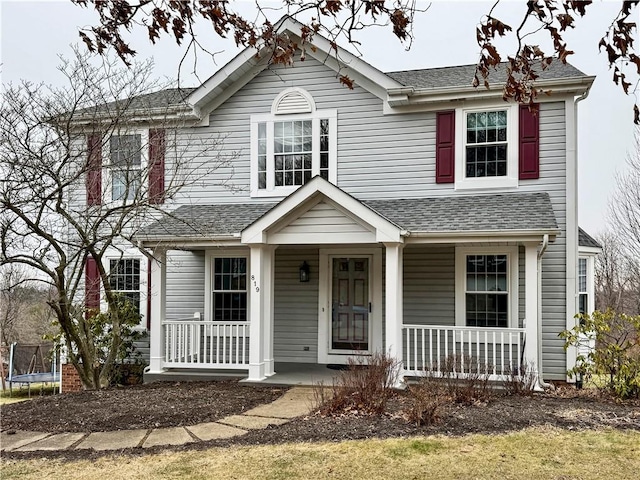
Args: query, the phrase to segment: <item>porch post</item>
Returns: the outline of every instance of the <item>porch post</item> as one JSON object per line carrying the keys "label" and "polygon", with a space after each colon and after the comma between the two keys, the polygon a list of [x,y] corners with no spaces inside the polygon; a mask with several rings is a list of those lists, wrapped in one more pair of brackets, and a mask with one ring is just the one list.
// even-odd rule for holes
{"label": "porch post", "polygon": [[385,345],[386,353],[402,365],[403,357],[402,331],[403,321],[403,253],[404,244],[400,243],[385,243],[386,251],[386,273],[385,282],[386,292],[385,325],[386,340]]}
{"label": "porch post", "polygon": [[273,342],[274,296],[274,258],[275,246],[264,246],[264,250],[263,271],[264,269],[263,280],[263,285],[261,291],[263,295],[264,308],[263,309],[263,327],[265,376],[271,376],[275,374],[274,365]]}
{"label": "porch post", "polygon": [[526,243],[525,248],[525,327],[526,342],[524,350],[524,361],[533,368],[536,376],[539,370],[538,346],[540,341],[538,327],[538,260],[537,243]]}
{"label": "porch post", "polygon": [[150,373],[158,373],[163,371],[162,365],[164,357],[164,333],[162,324],[165,319],[166,311],[166,249],[156,248],[153,252],[154,258],[150,261],[151,269],[151,291],[150,344]]}
{"label": "porch post", "polygon": [[266,249],[264,245],[251,245],[250,250],[250,276],[249,280],[250,302],[250,339],[249,362],[249,381],[260,381],[266,379],[265,370],[264,340],[265,326],[265,304],[265,295],[264,291],[265,285],[265,265]]}

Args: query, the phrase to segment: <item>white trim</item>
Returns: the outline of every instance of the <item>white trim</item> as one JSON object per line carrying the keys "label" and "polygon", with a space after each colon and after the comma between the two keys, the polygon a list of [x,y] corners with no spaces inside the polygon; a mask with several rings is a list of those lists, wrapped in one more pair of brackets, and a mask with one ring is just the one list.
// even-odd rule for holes
{"label": "white trim", "polygon": [[102,138],[107,140],[102,146],[102,187],[101,185],[103,203],[107,206],[112,207],[128,203],[127,199],[114,200],[112,195],[113,177],[113,169],[111,163],[111,153],[110,148],[111,138],[121,136],[130,136],[139,135],[141,140],[140,149],[140,162],[139,171],[141,172],[140,185],[141,192],[146,192],[148,186],[142,182],[148,181],[147,175],[141,175],[148,169],[149,155],[149,128],[135,128],[114,131],[109,135]]}
{"label": "white trim", "polygon": [[163,323],[166,318],[166,282],[167,278],[166,271],[166,259],[167,261],[166,249],[158,248],[153,251],[154,258],[151,261],[151,280],[152,288],[150,334],[150,360],[149,371],[153,373],[158,373],[163,371],[162,365],[164,361],[165,347]]}
{"label": "white trim", "polygon": [[[291,87],[284,90],[277,95],[272,104],[271,111],[271,115],[279,115],[286,114],[284,115],[299,114],[309,114],[316,111],[316,107],[315,102],[311,94],[307,91],[299,87]],[[306,102],[306,106],[301,105],[296,110],[285,110],[281,111],[282,107],[282,102],[296,97],[301,98]]]}
{"label": "white trim", "polygon": [[[102,265],[108,277],[110,274],[110,260],[139,260],[140,290],[139,288],[140,298],[139,312],[141,316],[140,322],[137,329],[146,330],[147,321],[148,291],[148,262],[146,257],[136,247],[128,247],[116,250],[114,249],[109,249],[102,258]],[[107,306],[104,294],[104,285],[100,281],[100,308],[103,312],[107,310]]]}
{"label": "white trim", "polygon": [[[566,290],[566,319],[565,328],[570,331],[576,324],[575,315],[578,311],[577,284],[578,232],[578,193],[577,162],[577,106],[573,98],[565,100],[565,115],[566,133],[565,137],[566,159],[566,181],[565,185],[566,191],[566,268],[565,272]],[[573,346],[569,346],[566,350],[566,371],[570,370],[576,365],[577,349]],[[567,374],[566,381],[571,383],[575,382],[575,378],[570,378]]]}
{"label": "white trim", "polygon": [[[455,110],[455,190],[513,188],[518,188],[519,168],[519,104],[500,104],[469,108],[462,107]],[[507,175],[498,177],[466,178],[465,148],[466,144],[466,119],[467,113],[502,110],[507,112]]]}
{"label": "white trim", "polygon": [[519,280],[518,275],[519,259],[518,246],[490,246],[464,247],[456,246],[455,257],[455,325],[466,327],[466,321],[465,317],[466,307],[466,300],[465,296],[466,288],[466,255],[507,255],[508,267],[508,280],[509,290],[508,294],[509,308],[508,328],[519,328],[518,309],[519,303],[518,292]]}
{"label": "white trim", "polygon": [[213,285],[213,278],[214,258],[246,258],[247,262],[247,321],[249,321],[249,295],[250,250],[247,248],[226,248],[222,249],[209,249],[205,250],[205,267],[204,298],[204,315],[203,319],[209,321],[213,321],[212,301]]}
{"label": "white trim", "polygon": [[[329,122],[329,182],[337,185],[337,109],[315,110],[309,113],[280,115],[271,114],[258,114],[250,116],[250,197],[285,197],[297,190],[302,186],[275,186],[274,176],[275,160],[273,148],[274,130],[274,122],[312,120],[312,177],[319,175],[320,171],[320,121],[326,118]],[[266,168],[267,174],[266,189],[258,189],[258,123],[266,123],[267,133],[267,141]]]}
{"label": "white trim", "polygon": [[337,248],[333,249],[319,249],[319,256],[318,344],[318,364],[334,363],[345,364],[350,356],[357,352],[347,352],[339,354],[331,352],[330,346],[332,278],[332,258],[348,257],[370,258],[369,283],[371,310],[369,317],[369,352],[382,351],[382,308],[383,304],[382,285],[382,248]]}
{"label": "white trim", "polygon": [[290,195],[244,230],[241,236],[243,244],[270,243],[268,232],[274,225],[279,224],[280,220],[295,210],[300,209],[308,202],[314,202],[317,195],[321,194],[343,208],[345,212],[350,212],[352,216],[375,228],[377,242],[400,242],[404,231],[334,185],[318,176],[313,179]]}

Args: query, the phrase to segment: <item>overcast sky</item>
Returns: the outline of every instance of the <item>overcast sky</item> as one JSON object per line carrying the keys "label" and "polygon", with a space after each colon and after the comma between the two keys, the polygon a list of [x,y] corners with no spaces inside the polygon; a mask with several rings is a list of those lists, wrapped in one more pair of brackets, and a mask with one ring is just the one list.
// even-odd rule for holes
{"label": "overcast sky", "polygon": [[[588,16],[577,21],[577,28],[565,36],[570,48],[576,52],[569,61],[585,73],[598,76],[589,96],[579,107],[579,224],[593,235],[605,229],[608,199],[615,187],[615,172],[624,173],[626,155],[632,151],[633,137],[632,111],[633,97],[626,97],[612,82],[604,54],[599,54],[597,45],[619,7],[619,1],[606,1],[591,5]],[[60,55],[71,57],[70,44],[79,42],[77,28],[95,23],[93,12],[73,5],[68,0],[32,1],[16,1],[0,0],[1,72],[3,83],[23,79],[60,85],[65,81],[56,69]],[[393,35],[390,28],[365,30],[357,37],[361,42],[360,52],[366,61],[383,71],[388,71],[476,63],[479,51],[475,39],[475,27],[493,3],[483,1],[441,1],[433,3],[429,10],[417,15],[414,28],[415,40],[409,52]],[[142,30],[131,36],[132,46],[140,58],[154,57],[157,77],[176,78],[183,49],[166,39],[152,47]],[[200,52],[196,71],[200,79],[205,80],[239,51],[232,42],[222,41],[204,25],[199,27],[198,38],[211,52],[219,52],[213,59]],[[514,26],[525,2],[502,3],[494,15]],[[195,86],[198,80],[192,73],[194,66],[193,57],[188,57],[180,71],[181,85]],[[237,2],[244,13],[250,15],[255,7],[252,2]],[[502,44],[503,57],[512,52],[513,44]],[[273,21],[285,12],[273,11]],[[427,2],[418,2],[419,7],[427,7]]]}

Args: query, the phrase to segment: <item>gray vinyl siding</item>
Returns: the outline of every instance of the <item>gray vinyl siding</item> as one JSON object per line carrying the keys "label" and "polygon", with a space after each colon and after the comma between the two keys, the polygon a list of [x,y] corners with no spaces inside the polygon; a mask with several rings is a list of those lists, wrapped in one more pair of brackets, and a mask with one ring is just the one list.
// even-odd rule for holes
{"label": "gray vinyl siding", "polygon": [[[334,72],[309,56],[306,61],[291,68],[273,66],[259,74],[211,114],[209,126],[179,130],[176,148],[177,156],[187,158],[195,155],[208,168],[214,167],[221,158],[229,162],[199,182],[185,190],[181,202],[206,204],[274,201],[278,198],[251,198],[249,193],[250,175],[250,119],[253,114],[269,113],[274,99],[286,87],[302,87],[311,94],[318,110],[333,109],[338,110],[337,125],[338,186],[358,199],[413,198],[459,194],[452,184],[435,184],[435,112],[382,115],[382,100],[357,85],[352,91],[340,85]],[[544,191],[549,194],[561,232],[545,253],[542,264],[543,371],[547,379],[564,379],[566,363],[562,342],[557,336],[566,324],[566,131],[564,102],[541,103],[540,118],[540,179],[519,181],[518,192]],[[317,354],[317,278],[305,286],[297,281],[297,267],[304,260],[317,262],[317,254],[306,256],[306,252],[281,248],[276,251],[275,352],[277,360],[315,361]],[[405,323],[454,323],[454,251],[452,247],[419,250],[405,249]],[[219,136],[224,138],[220,152],[202,152]],[[524,317],[524,287],[519,287],[519,315]],[[197,290],[200,280],[191,276],[190,290]],[[421,318],[429,303],[433,308],[428,320]],[[419,265],[424,265],[425,273],[420,281]],[[446,271],[445,262],[451,262],[451,271]],[[523,276],[523,259],[518,269]],[[303,351],[303,346],[309,346],[309,352]],[[485,193],[498,193],[497,189]]]}
{"label": "gray vinyl siding", "polygon": [[409,246],[404,249],[404,324],[455,325],[455,248],[451,246],[429,246]]}
{"label": "gray vinyl siding", "polygon": [[193,318],[195,312],[204,313],[205,275],[205,256],[203,251],[168,251],[167,256],[166,318],[170,320]]}
{"label": "gray vinyl siding", "polygon": [[[293,249],[285,247],[280,247],[275,251],[274,322],[274,359],[278,362],[316,363],[318,356],[318,287],[319,253],[318,249]],[[310,266],[310,281],[306,283],[299,282],[299,267],[305,260]],[[309,350],[305,351],[306,346]]]}
{"label": "gray vinyl siding", "polygon": [[542,350],[543,374],[546,379],[564,380],[566,376],[566,356],[563,346],[563,341],[557,336],[566,326],[567,305],[566,290],[566,139],[565,104],[561,102],[541,104],[540,119],[540,179],[520,182],[519,191],[543,191],[548,192],[561,233],[556,238],[554,242],[550,243],[542,261]]}

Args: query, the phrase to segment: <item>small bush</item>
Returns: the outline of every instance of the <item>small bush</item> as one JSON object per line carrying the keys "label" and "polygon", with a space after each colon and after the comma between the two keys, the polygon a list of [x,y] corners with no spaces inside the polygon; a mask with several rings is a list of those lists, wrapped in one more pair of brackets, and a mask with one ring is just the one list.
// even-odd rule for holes
{"label": "small bush", "polygon": [[410,404],[406,412],[408,420],[418,426],[429,425],[434,424],[440,417],[442,407],[447,404],[452,402],[452,398],[447,393],[442,383],[439,383],[431,377],[424,377],[419,382],[408,387],[409,399]]}
{"label": "small bush", "polygon": [[450,398],[457,403],[469,405],[474,403],[486,401],[494,394],[489,384],[489,374],[480,370],[476,361],[470,356],[451,355],[446,358],[441,366],[442,377],[442,381]]}
{"label": "small bush", "polygon": [[379,415],[385,411],[388,399],[393,395],[393,390],[397,382],[399,373],[399,363],[384,353],[374,353],[370,356],[363,356],[350,357],[348,361],[348,368],[341,372],[331,388],[327,388],[322,384],[317,385],[315,391],[315,399],[318,405],[319,412],[324,415],[333,415],[348,412],[370,415]]}
{"label": "small bush", "polygon": [[562,332],[560,336],[565,339],[565,349],[573,346],[589,353],[577,355],[576,366],[568,372],[571,377],[581,375],[585,383],[592,379],[605,380],[593,382],[598,388],[620,399],[640,398],[640,315],[634,316],[618,313],[610,309],[605,312],[595,311],[592,315],[580,314],[575,317],[580,320],[573,329]]}
{"label": "small bush", "polygon": [[509,395],[532,396],[535,390],[537,382],[537,375],[535,365],[532,361],[530,363],[522,365],[511,370],[505,374],[506,378],[503,380],[502,385],[506,393]]}

